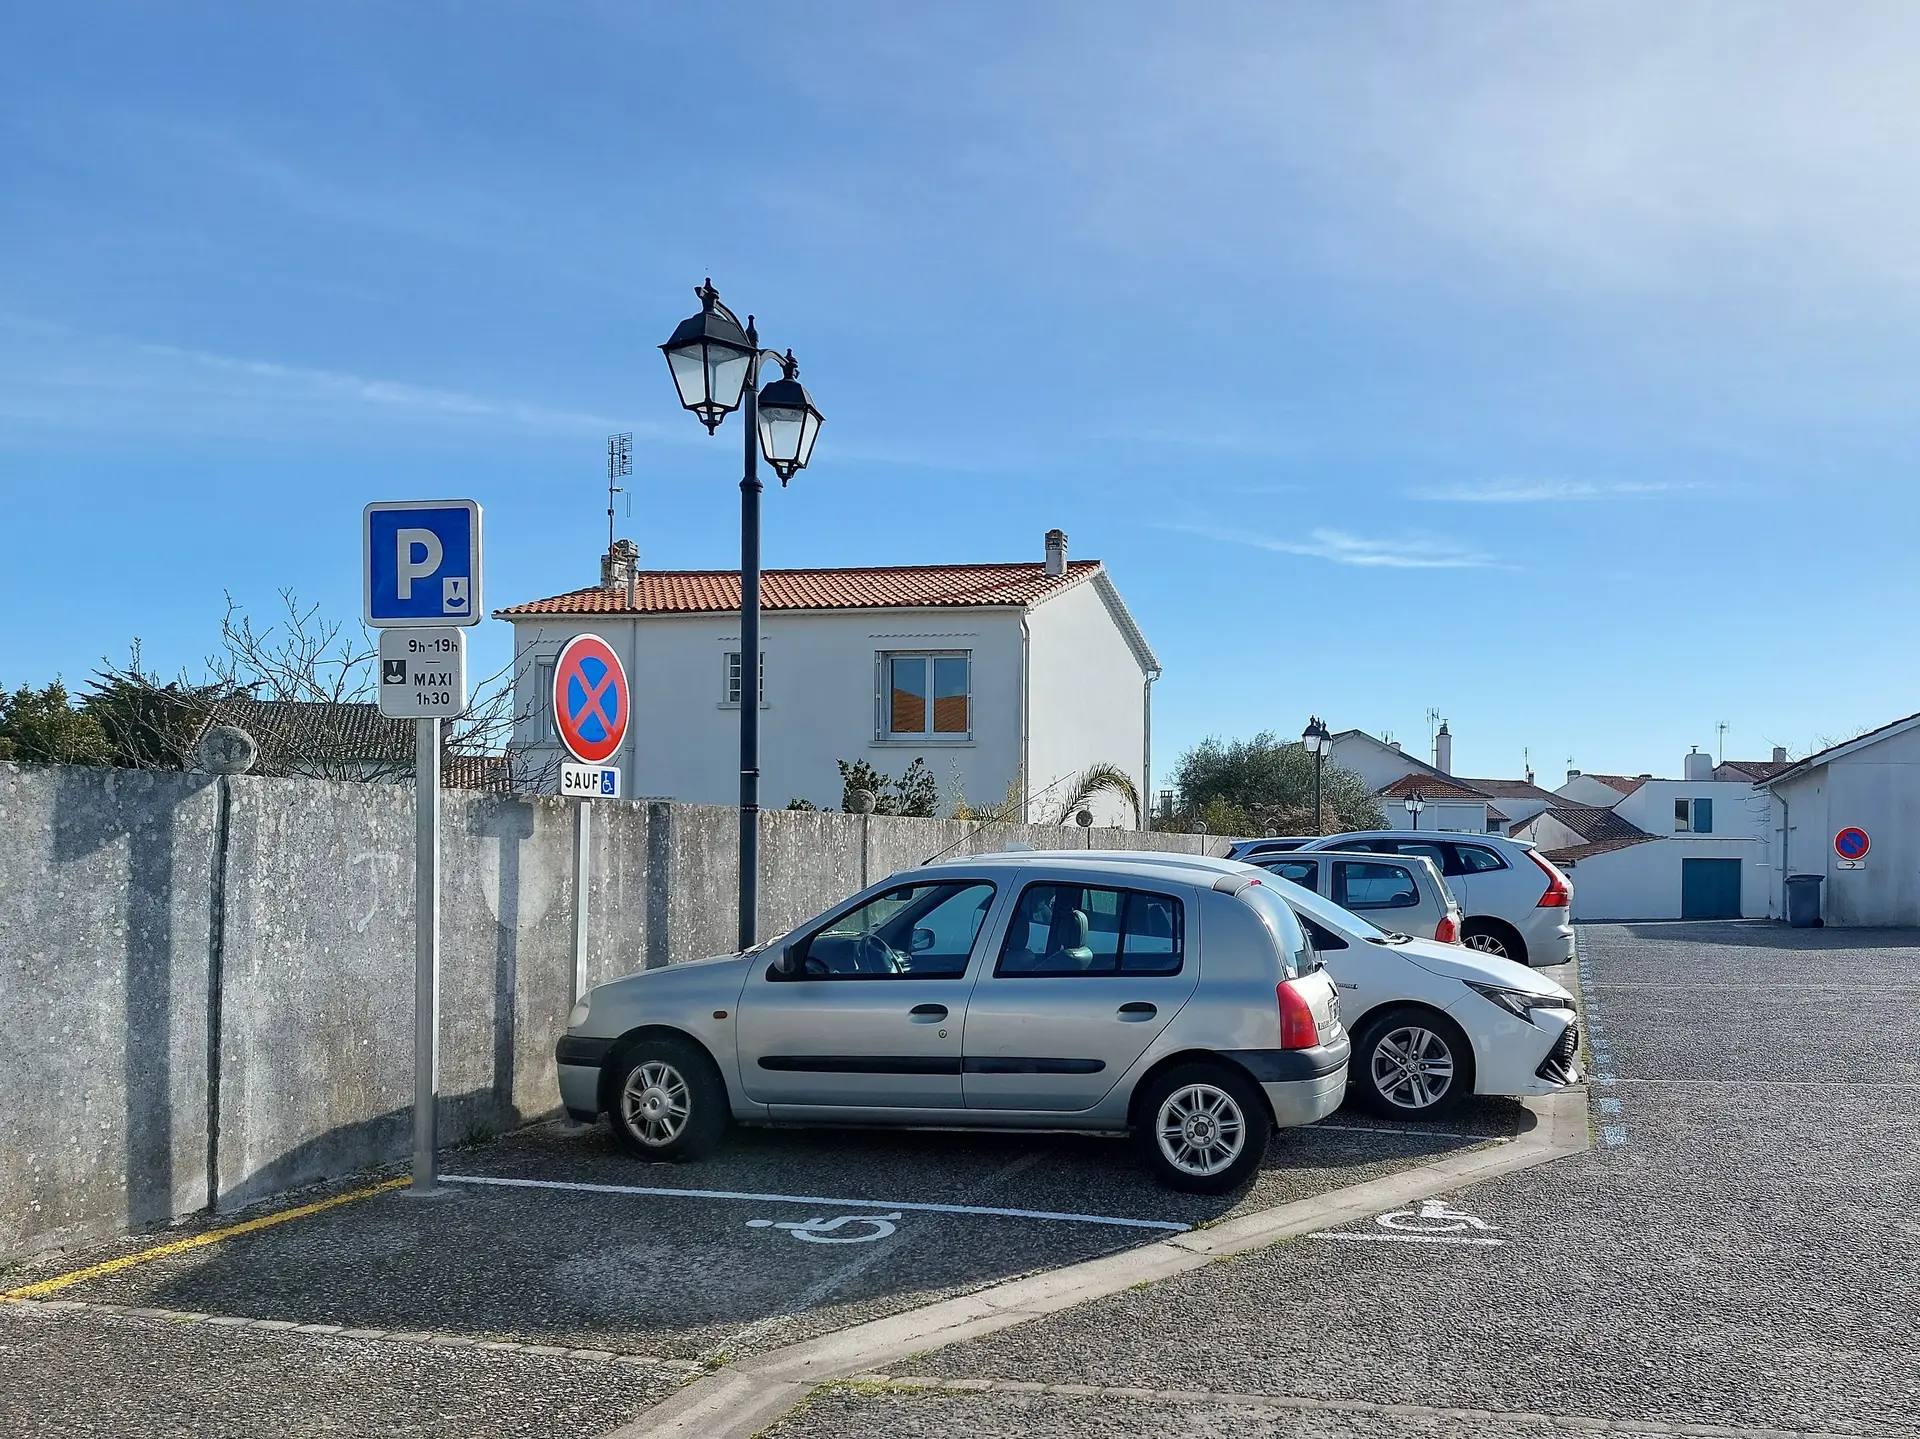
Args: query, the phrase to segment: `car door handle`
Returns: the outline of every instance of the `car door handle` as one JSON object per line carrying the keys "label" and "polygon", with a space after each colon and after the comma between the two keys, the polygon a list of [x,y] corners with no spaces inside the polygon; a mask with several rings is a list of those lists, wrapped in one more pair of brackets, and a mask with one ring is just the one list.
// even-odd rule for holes
{"label": "car door handle", "polygon": [[1118,1017],[1124,1022],[1140,1022],[1153,1018],[1157,1013],[1157,1008],[1154,1004],[1146,1002],[1131,1002],[1118,1007]]}
{"label": "car door handle", "polygon": [[931,1023],[945,1020],[949,1013],[947,1006],[935,1003],[928,1003],[915,1006],[909,1011],[910,1021],[917,1023]]}

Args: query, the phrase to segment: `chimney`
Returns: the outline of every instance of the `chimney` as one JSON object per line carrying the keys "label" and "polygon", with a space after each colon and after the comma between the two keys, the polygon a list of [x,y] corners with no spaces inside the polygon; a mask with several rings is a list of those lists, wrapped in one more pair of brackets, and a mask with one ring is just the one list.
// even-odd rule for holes
{"label": "chimney", "polygon": [[639,558],[637,545],[631,539],[620,539],[615,541],[601,562],[601,587],[609,589],[630,588],[636,578]]}
{"label": "chimney", "polygon": [[1683,761],[1683,779],[1690,781],[1711,781],[1713,768],[1713,757],[1709,754],[1702,754],[1696,744]]}
{"label": "chimney", "polygon": [[1447,722],[1443,719],[1434,741],[1434,765],[1441,773],[1450,775],[1452,764],[1452,737]]}
{"label": "chimney", "polygon": [[1390,748],[1396,751],[1400,751],[1402,747],[1400,741],[1395,740],[1388,741]]}
{"label": "chimney", "polygon": [[1569,768],[1566,773],[1567,777],[1567,782],[1570,783],[1581,776],[1581,771],[1574,768]]}
{"label": "chimney", "polygon": [[1772,762],[1778,764],[1787,763],[1787,751],[1785,747],[1781,746],[1774,746],[1772,752]]}
{"label": "chimney", "polygon": [[1051,576],[1060,576],[1066,574],[1068,537],[1065,532],[1057,528],[1047,531],[1045,538],[1045,573]]}

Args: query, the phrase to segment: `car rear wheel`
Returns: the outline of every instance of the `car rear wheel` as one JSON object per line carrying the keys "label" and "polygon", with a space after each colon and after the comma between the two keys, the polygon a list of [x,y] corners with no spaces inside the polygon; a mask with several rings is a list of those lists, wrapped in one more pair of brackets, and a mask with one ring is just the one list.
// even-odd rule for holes
{"label": "car rear wheel", "polygon": [[724,1084],[709,1055],[688,1041],[664,1038],[644,1040],[618,1054],[610,1072],[608,1109],[616,1137],[630,1153],[649,1160],[672,1161],[694,1158],[711,1151],[725,1134],[731,1118]]}
{"label": "car rear wheel", "polygon": [[1370,1112],[1389,1118],[1436,1118],[1452,1110],[1472,1087],[1471,1047],[1457,1026],[1436,1012],[1403,1007],[1367,1022],[1355,1043],[1350,1064],[1349,1085]]}
{"label": "car rear wheel", "polygon": [[1498,957],[1524,962],[1524,953],[1518,946],[1516,938],[1502,926],[1481,920],[1470,920],[1463,927],[1461,943],[1464,947]]}
{"label": "car rear wheel", "polygon": [[1154,1077],[1139,1102],[1134,1137],[1144,1162],[1162,1184],[1187,1192],[1211,1194],[1227,1192],[1249,1179],[1264,1156],[1273,1121],[1265,1099],[1250,1076],[1223,1064],[1181,1064]]}

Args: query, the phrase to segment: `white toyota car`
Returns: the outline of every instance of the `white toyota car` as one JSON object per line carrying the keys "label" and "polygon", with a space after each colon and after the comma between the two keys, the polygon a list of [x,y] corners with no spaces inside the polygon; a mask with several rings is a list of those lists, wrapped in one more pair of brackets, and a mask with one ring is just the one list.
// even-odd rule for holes
{"label": "white toyota car", "polygon": [[[1467,1094],[1537,1096],[1556,1092],[1582,1080],[1577,1061],[1579,1034],[1574,998],[1564,987],[1527,966],[1492,954],[1389,931],[1303,887],[1266,870],[1262,878],[1294,911],[1340,993],[1341,1016],[1352,1038],[1347,1090],[1375,1114],[1406,1119],[1431,1119],[1447,1113]],[[1239,861],[1134,854],[1130,861],[1152,860],[1237,873],[1249,867]]]}

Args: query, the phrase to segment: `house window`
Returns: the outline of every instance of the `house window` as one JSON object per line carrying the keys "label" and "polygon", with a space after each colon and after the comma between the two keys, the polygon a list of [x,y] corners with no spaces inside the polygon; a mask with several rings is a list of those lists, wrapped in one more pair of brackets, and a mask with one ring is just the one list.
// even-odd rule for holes
{"label": "house window", "polygon": [[882,738],[943,738],[961,740],[971,736],[971,680],[969,652],[940,653],[885,653],[880,658],[880,691],[876,729]]}
{"label": "house window", "polygon": [[1674,832],[1713,833],[1712,799],[1703,798],[1694,800],[1678,799],[1674,801]]}
{"label": "house window", "polygon": [[530,709],[535,721],[539,742],[550,744],[559,743],[553,708],[553,695],[557,658],[536,661],[533,668],[534,683]]}
{"label": "house window", "polygon": [[[739,705],[741,696],[741,652],[727,652],[725,656],[725,686],[723,703],[730,705]],[[765,705],[765,655],[763,651],[759,657],[758,688],[759,703]]]}

